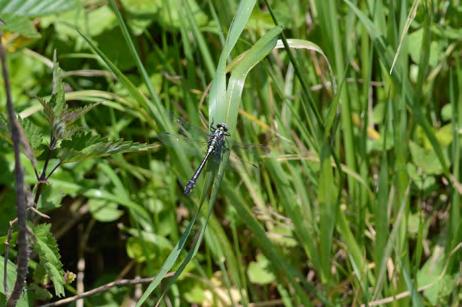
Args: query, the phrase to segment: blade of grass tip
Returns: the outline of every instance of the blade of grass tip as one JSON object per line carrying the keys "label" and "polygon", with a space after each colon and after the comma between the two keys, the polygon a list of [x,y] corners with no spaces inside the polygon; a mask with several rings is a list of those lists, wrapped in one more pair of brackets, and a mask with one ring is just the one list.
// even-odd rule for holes
{"label": "blade of grass tip", "polygon": [[234,129],[237,121],[240,102],[245,80],[250,70],[271,52],[276,44],[278,35],[282,32],[282,27],[275,27],[258,40],[245,54],[241,59],[240,63],[236,64],[231,74],[226,95],[226,99],[214,109],[213,118],[219,122],[227,122],[231,134]]}
{"label": "blade of grass tip", "polygon": [[245,27],[249,19],[257,0],[242,0],[239,4],[236,14],[231,24],[230,29],[221,53],[215,75],[209,94],[209,119],[216,121],[220,118],[213,117],[217,113],[216,109],[223,105],[226,98],[226,63],[233,49]]}
{"label": "blade of grass tip", "polygon": [[[309,90],[309,88],[305,79],[304,74],[301,73],[300,65],[297,60],[293,55],[288,45],[286,37],[284,31],[281,31],[281,38],[290,61],[294,67],[295,73],[300,82],[302,89],[303,94],[305,95],[309,102],[311,107],[310,109],[314,115],[318,125],[320,126],[321,130],[324,130],[322,118],[320,114],[319,110]],[[268,1],[264,0],[265,4],[267,7],[274,23],[276,26],[280,26],[280,25]],[[305,107],[304,103],[302,107]]]}
{"label": "blade of grass tip", "polygon": [[398,58],[405,38],[409,30],[410,26],[415,18],[416,16],[417,10],[420,4],[420,0],[414,0],[413,4],[410,10],[404,26],[402,32],[400,36],[399,43],[394,57],[392,63],[389,73],[392,74],[395,65]]}
{"label": "blade of grass tip", "polygon": [[[313,51],[320,54],[325,61],[328,67],[329,75],[329,79],[331,80],[333,97],[337,97],[332,101],[332,103],[327,113],[326,130],[328,131],[333,123],[334,117],[337,112],[337,107],[340,99],[337,93],[337,86],[335,76],[333,72],[331,64],[329,60],[324,52],[321,47],[311,41],[298,39],[286,39],[286,43],[282,40],[278,40],[275,48],[278,49],[286,48],[287,45],[291,49],[303,49]],[[346,76],[347,69],[345,69],[345,76]],[[346,77],[342,80],[342,81],[346,79]]]}
{"label": "blade of grass tip", "polygon": [[109,0],[110,6],[116,16],[124,38],[130,52],[130,54],[135,61],[137,67],[142,76],[144,82],[148,90],[150,95],[153,100],[153,105],[148,100],[149,106],[150,111],[151,109],[152,114],[163,130],[169,130],[170,126],[169,126],[165,111],[161,103],[160,97],[155,90],[150,78],[139,56],[130,34],[126,25],[119,10],[116,5],[115,0]]}
{"label": "blade of grass tip", "polygon": [[[287,45],[290,49],[303,49],[313,51],[320,54],[325,61],[328,67],[329,79],[331,80],[333,92],[334,96],[337,91],[337,86],[335,77],[332,68],[331,64],[329,60],[324,52],[321,47],[311,41],[299,39],[286,39]],[[278,40],[275,49],[280,49],[285,48],[284,40]]]}

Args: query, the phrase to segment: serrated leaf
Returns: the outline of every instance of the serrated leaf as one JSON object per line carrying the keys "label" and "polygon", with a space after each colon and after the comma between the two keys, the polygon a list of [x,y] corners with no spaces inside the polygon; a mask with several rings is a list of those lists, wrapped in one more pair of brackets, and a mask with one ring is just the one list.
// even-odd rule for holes
{"label": "serrated leaf", "polygon": [[128,141],[121,140],[111,141],[101,137],[92,135],[88,132],[84,133],[77,133],[69,140],[64,140],[61,144],[61,148],[57,155],[63,163],[75,162],[90,158],[91,157],[100,157],[120,153],[143,151],[155,148],[157,145],[144,144]]}
{"label": "serrated leaf", "polygon": [[57,56],[55,51],[54,55],[53,76],[53,84],[52,95],[49,103],[53,109],[54,117],[60,119],[63,112],[65,108],[65,97],[64,86],[62,80],[62,71],[57,61]]}
{"label": "serrated leaf", "polygon": [[29,18],[22,16],[18,16],[14,14],[4,13],[0,13],[0,17],[4,23],[3,28],[2,26],[3,31],[8,32],[19,34],[25,37],[30,38],[39,38],[40,35],[35,28],[33,22]]}
{"label": "serrated leaf", "polygon": [[61,161],[66,162],[70,162],[75,159],[75,156],[78,156],[82,150],[100,142],[104,139],[99,136],[93,135],[89,132],[85,132],[79,131],[73,135],[68,139],[62,141],[61,146],[57,155]]}
{"label": "serrated leaf", "polygon": [[35,238],[34,250],[38,255],[40,261],[39,265],[43,268],[52,282],[57,296],[64,296],[64,283],[65,285],[63,266],[60,259],[59,249],[57,243],[50,230],[51,224],[41,224],[34,227],[33,231]]}
{"label": "serrated leaf", "polygon": [[93,103],[95,104],[88,105],[81,108],[70,109],[66,109],[62,116],[62,119],[66,126],[70,125],[76,120],[83,115],[88,112],[99,104],[100,103]]}
{"label": "serrated leaf", "polygon": [[54,114],[53,108],[49,102],[42,98],[41,97],[37,97],[37,98],[42,106],[47,120],[51,127],[53,125],[55,117]]}
{"label": "serrated leaf", "polygon": [[36,168],[37,170],[37,163],[34,152],[29,142],[29,140],[22,126],[18,123],[20,135],[20,139],[22,146],[23,144],[24,153],[30,161],[35,170]]}
{"label": "serrated leaf", "polygon": [[64,11],[73,9],[76,5],[76,0],[11,0],[0,0],[0,13],[8,13],[13,14],[17,16],[27,16],[31,17],[48,15]]}
{"label": "serrated leaf", "polygon": [[37,149],[38,147],[44,143],[44,131],[40,127],[36,125],[31,121],[26,119],[20,122],[24,132],[28,140],[30,145],[33,149]]}
{"label": "serrated leaf", "polygon": [[46,184],[45,184],[42,189],[41,197],[40,197],[38,202],[37,207],[40,211],[46,212],[56,208],[60,207],[62,199],[65,195],[62,191],[62,190],[54,188],[55,187],[50,185]]}

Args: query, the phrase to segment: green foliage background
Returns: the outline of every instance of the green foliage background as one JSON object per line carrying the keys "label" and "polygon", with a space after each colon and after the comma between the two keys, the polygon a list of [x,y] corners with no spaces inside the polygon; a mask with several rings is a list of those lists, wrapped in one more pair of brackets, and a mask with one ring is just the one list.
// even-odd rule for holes
{"label": "green foliage background", "polygon": [[[334,305],[457,306],[461,304],[461,215],[462,53],[462,3],[458,1],[357,1],[293,0],[289,1],[141,0],[87,0],[65,1],[0,0],[0,17],[5,21],[3,41],[8,51],[15,107],[37,161],[24,154],[27,180],[34,195],[38,189],[32,161],[42,170],[49,150],[50,134],[61,136],[49,156],[51,165],[58,167],[42,188],[38,209],[51,217],[47,220],[30,219],[34,236],[30,283],[21,304],[34,306],[77,293],[76,285],[65,278],[65,271],[78,272],[77,261],[85,258],[84,285],[87,290],[118,278],[155,277],[140,296],[133,287],[115,288],[85,300],[92,306],[118,305],[129,300],[178,306],[193,304],[224,306],[264,303],[271,305]],[[244,150],[225,154],[222,164],[211,166],[189,198],[182,195],[182,187],[200,161],[204,144],[164,146],[157,135],[175,131],[178,117],[206,130],[211,123],[227,122],[233,141],[266,145],[271,149],[256,159]],[[6,121],[0,116],[0,236],[6,237],[8,222],[15,217],[13,157]],[[16,270],[11,262],[7,269],[10,288]],[[14,241],[9,260],[16,257]],[[4,301],[3,277],[0,297]]]}

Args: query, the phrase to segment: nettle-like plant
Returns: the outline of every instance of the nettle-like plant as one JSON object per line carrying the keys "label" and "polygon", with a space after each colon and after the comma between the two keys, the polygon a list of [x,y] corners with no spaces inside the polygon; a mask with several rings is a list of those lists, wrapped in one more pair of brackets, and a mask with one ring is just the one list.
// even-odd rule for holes
{"label": "nettle-like plant", "polygon": [[[24,235],[28,247],[22,255],[18,248],[18,258],[27,264],[30,256],[30,251],[33,251],[32,257],[38,261],[34,267],[33,278],[28,288],[37,299],[48,300],[51,296],[47,289],[52,285],[56,296],[63,296],[65,284],[73,281],[75,274],[64,271],[60,258],[59,248],[48,223],[41,223],[37,221],[49,219],[47,215],[41,212],[47,209],[41,201],[45,189],[54,189],[47,181],[60,167],[67,163],[77,163],[86,159],[92,159],[120,153],[148,150],[153,146],[120,139],[111,140],[77,124],[78,120],[86,113],[98,105],[97,103],[78,108],[70,108],[66,103],[62,72],[58,64],[55,53],[53,71],[53,87],[51,96],[47,99],[39,98],[46,120],[46,128],[39,127],[29,118],[18,120],[20,140],[24,153],[30,161],[35,174],[36,181],[31,188],[25,185],[24,194],[27,206],[27,231]],[[3,285],[1,292],[7,297],[15,292],[16,288],[10,293],[11,287],[16,277],[15,266],[9,261],[10,249],[19,241],[20,231],[17,235],[14,231],[17,219],[10,222],[10,228],[6,239],[2,281]],[[0,116],[0,138],[13,145],[13,140],[10,135],[8,122]],[[18,273],[21,269],[27,272],[27,268],[20,268],[18,260]]]}

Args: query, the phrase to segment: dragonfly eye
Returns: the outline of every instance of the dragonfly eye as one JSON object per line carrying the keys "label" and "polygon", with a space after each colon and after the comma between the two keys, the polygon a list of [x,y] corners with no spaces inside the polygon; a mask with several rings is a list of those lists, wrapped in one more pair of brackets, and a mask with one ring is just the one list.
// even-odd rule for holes
{"label": "dragonfly eye", "polygon": [[217,129],[220,129],[224,131],[225,132],[229,131],[228,130],[227,126],[225,125],[227,124],[221,123],[219,124],[217,124]]}

